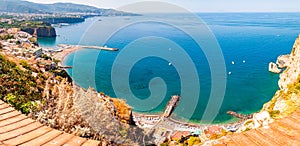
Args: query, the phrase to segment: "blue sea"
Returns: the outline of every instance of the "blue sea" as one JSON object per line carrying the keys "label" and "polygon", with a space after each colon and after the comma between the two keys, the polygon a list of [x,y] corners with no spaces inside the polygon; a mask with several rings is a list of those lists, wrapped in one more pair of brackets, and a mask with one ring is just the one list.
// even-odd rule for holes
{"label": "blue sea", "polygon": [[[85,88],[94,87],[98,92],[103,92],[110,96],[125,99],[135,112],[150,113],[161,113],[172,95],[182,95],[181,99],[173,115],[175,119],[187,120],[199,123],[225,123],[238,120],[226,114],[229,110],[245,114],[249,114],[260,110],[264,104],[271,99],[278,88],[279,75],[268,72],[268,63],[275,60],[279,55],[290,53],[295,40],[300,32],[300,13],[203,13],[194,15],[180,14],[152,14],[141,16],[127,17],[97,17],[89,18],[84,22],[56,28],[58,37],[54,39],[44,38],[38,39],[39,44],[44,47],[54,47],[58,44],[64,44],[104,46],[119,48],[118,52],[112,52],[89,49],[80,50],[69,55],[64,63],[74,67],[68,71],[77,84]],[[216,46],[211,48],[208,46]]]}

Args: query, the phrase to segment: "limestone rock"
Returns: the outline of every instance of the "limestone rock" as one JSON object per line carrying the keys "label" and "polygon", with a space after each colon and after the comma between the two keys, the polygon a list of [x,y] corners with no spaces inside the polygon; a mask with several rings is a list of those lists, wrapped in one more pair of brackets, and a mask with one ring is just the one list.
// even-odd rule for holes
{"label": "limestone rock", "polygon": [[273,122],[273,121],[270,116],[270,114],[266,111],[262,111],[262,112],[254,114],[253,117],[254,128],[258,128],[260,127],[267,128],[269,127],[269,123]]}
{"label": "limestone rock", "polygon": [[244,123],[239,129],[237,132],[248,131],[246,130],[254,129],[262,127],[265,128],[269,128],[269,123],[272,123],[274,121],[271,117],[269,113],[270,112],[264,111],[259,112],[261,113],[255,113],[253,116],[253,118],[246,121]]}
{"label": "limestone rock", "polygon": [[[278,83],[280,89],[284,89],[286,92],[287,88],[287,85],[296,82],[300,73],[300,35],[296,40],[294,44],[293,49],[289,57],[289,63],[285,64],[286,66],[286,70],[280,75],[280,79]],[[288,57],[280,57],[285,59]]]}
{"label": "limestone rock", "polygon": [[41,37],[56,37],[56,33],[55,28],[51,27],[43,27],[39,28],[22,28],[21,30],[30,34],[34,36]]}
{"label": "limestone rock", "polygon": [[278,57],[276,63],[279,68],[284,68],[288,66],[290,62],[290,55],[282,55]]}
{"label": "limestone rock", "polygon": [[275,73],[280,73],[282,70],[278,68],[277,64],[276,64],[272,62],[270,62],[269,65],[269,71]]}
{"label": "limestone rock", "polygon": [[277,62],[276,62],[279,67],[286,67],[285,71],[284,71],[280,74],[280,78],[278,82],[278,85],[280,88],[273,97],[272,100],[265,104],[262,111],[268,111],[271,115],[271,117],[277,119],[282,118],[288,115],[296,110],[300,107],[300,81],[299,83],[300,77],[300,37],[299,35],[294,44],[292,51],[289,55],[282,55],[278,57]]}

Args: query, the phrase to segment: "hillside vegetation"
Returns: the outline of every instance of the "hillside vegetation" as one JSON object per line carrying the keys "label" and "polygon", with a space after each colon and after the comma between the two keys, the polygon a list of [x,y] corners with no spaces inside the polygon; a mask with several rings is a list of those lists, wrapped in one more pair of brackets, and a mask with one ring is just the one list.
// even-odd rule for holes
{"label": "hillside vegetation", "polygon": [[[14,62],[10,61],[6,58],[0,54],[0,84],[1,82],[0,89],[0,99],[6,101],[17,109],[21,111],[26,114],[35,109],[35,103],[37,102],[41,103],[45,101],[43,101],[42,94],[44,90],[44,85],[46,80],[46,76],[36,70],[30,69],[29,71],[23,68],[29,68],[27,62],[23,61],[18,65]],[[37,76],[35,78],[32,74],[33,72],[37,72]]]}
{"label": "hillside vegetation", "polygon": [[26,1],[16,0],[0,0],[0,12],[21,13],[26,13],[47,14],[53,14],[62,13],[60,14],[67,13],[92,13],[97,14],[103,16],[118,16],[127,15],[131,15],[133,14],[110,9],[104,9],[90,6],[77,4],[69,3],[64,3],[44,4],[40,4]]}
{"label": "hillside vegetation", "polygon": [[135,126],[131,125],[131,109],[124,101],[111,98],[103,93],[98,93],[92,89],[88,89],[86,90],[71,84],[61,77],[59,76],[55,77],[50,73],[47,72],[43,73],[38,69],[32,68],[27,62],[11,57],[6,57],[0,54],[0,99],[8,103],[23,113],[28,115],[44,124],[56,129],[87,138],[98,140],[107,144],[143,145],[145,143],[151,143],[151,137],[146,134],[143,130]]}

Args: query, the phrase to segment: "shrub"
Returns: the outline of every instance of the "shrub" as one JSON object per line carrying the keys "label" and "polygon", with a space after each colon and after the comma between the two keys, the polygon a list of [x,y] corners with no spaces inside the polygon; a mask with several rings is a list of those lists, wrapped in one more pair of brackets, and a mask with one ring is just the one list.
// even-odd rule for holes
{"label": "shrub", "polygon": [[42,54],[42,58],[46,59],[44,60],[49,60],[50,59],[51,61],[51,57],[47,56],[46,54]]}
{"label": "shrub", "polygon": [[1,86],[0,91],[1,99],[2,99],[10,104],[18,110],[19,110],[23,113],[28,114],[32,109],[36,109],[32,104],[32,102],[37,101],[43,102],[42,94],[44,87],[43,82],[44,84],[44,78],[39,77],[35,78],[32,76],[32,72],[30,67],[26,61],[21,61],[20,63],[23,67],[27,69],[27,71],[24,71],[19,68],[15,62],[10,61],[5,57],[1,55],[0,56],[0,74],[1,74],[0,78]]}
{"label": "shrub", "polygon": [[52,61],[57,64],[62,61],[55,59]]}
{"label": "shrub", "polygon": [[2,40],[14,39],[14,36],[12,35],[7,34],[1,37]]}
{"label": "shrub", "polygon": [[274,119],[278,117],[280,113],[280,111],[278,110],[272,110],[274,111],[270,111],[269,113],[272,119],[273,118]]}
{"label": "shrub", "polygon": [[23,67],[26,69],[30,70],[31,69],[30,66],[29,66],[27,61],[23,60],[21,60],[20,63],[22,66]]}
{"label": "shrub", "polygon": [[196,137],[190,137],[188,141],[188,145],[191,146],[198,144],[202,143],[201,142],[200,138]]}

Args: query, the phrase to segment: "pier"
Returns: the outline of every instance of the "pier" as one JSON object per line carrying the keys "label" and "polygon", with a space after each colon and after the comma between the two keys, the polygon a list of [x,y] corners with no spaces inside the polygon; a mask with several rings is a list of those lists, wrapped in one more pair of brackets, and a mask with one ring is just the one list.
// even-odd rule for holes
{"label": "pier", "polygon": [[169,101],[166,107],[166,109],[163,115],[163,117],[164,117],[168,118],[172,113],[176,107],[179,101],[180,97],[181,96],[175,95],[173,96],[172,97],[170,101]]}
{"label": "pier", "polygon": [[253,114],[247,115],[240,114],[236,112],[232,111],[228,111],[227,114],[230,115],[231,115],[237,118],[245,120],[252,119],[253,118]]}
{"label": "pier", "polygon": [[172,96],[166,107],[166,108],[163,114],[159,115],[160,114],[154,115],[150,115],[135,113],[133,113],[133,118],[137,125],[141,127],[146,128],[144,127],[150,128],[155,126],[162,122],[166,121],[171,115],[174,110],[178,104],[179,102],[180,96],[176,95]]}
{"label": "pier", "polygon": [[105,47],[95,46],[80,46],[78,47],[85,48],[96,49],[110,51],[117,51],[120,49],[115,48],[111,48],[104,46]]}
{"label": "pier", "polygon": [[80,49],[95,49],[109,51],[117,51],[120,49],[116,48],[112,48],[105,46],[92,46],[76,45],[62,44],[58,44],[57,46],[63,49],[75,48]]}

